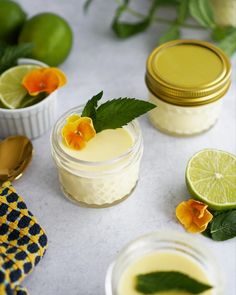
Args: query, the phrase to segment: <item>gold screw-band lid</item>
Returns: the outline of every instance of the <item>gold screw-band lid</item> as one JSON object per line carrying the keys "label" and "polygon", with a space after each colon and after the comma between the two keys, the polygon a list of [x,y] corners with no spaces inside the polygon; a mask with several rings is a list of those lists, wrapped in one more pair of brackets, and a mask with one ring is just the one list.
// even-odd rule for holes
{"label": "gold screw-band lid", "polygon": [[146,83],[150,91],[156,96],[163,100],[172,104],[186,106],[196,106],[210,103],[219,99],[226,93],[230,85],[231,67],[229,59],[222,50],[207,42],[196,40],[176,40],[165,43],[154,50],[150,55],[147,61]]}

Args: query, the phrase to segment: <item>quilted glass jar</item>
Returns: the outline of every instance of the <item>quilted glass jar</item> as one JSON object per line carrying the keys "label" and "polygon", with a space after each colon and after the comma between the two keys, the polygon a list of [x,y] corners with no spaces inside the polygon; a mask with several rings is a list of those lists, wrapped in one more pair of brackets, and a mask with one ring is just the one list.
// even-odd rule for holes
{"label": "quilted glass jar", "polygon": [[164,132],[175,135],[186,136],[197,134],[207,130],[214,125],[218,118],[222,103],[222,99],[226,93],[230,86],[231,66],[229,61],[225,54],[218,48],[210,43],[196,40],[178,40],[168,42],[155,49],[150,55],[147,61],[146,84],[149,90],[149,100],[158,107],[149,112],[149,118],[152,124],[158,129]]}
{"label": "quilted glass jar", "polygon": [[141,131],[138,122],[134,120],[124,127],[133,139],[133,143],[130,149],[119,156],[107,161],[87,161],[78,159],[65,152],[61,145],[61,130],[66,121],[66,118],[75,113],[81,114],[83,107],[79,107],[71,110],[62,116],[56,123],[51,136],[51,145],[52,155],[58,169],[59,180],[63,193],[71,200],[82,206],[91,207],[107,207],[120,202],[128,197],[136,186],[138,179],[140,162],[143,151],[143,141]]}
{"label": "quilted glass jar", "polygon": [[[204,244],[200,243],[197,239],[193,238],[189,235],[172,231],[165,231],[148,234],[135,240],[122,249],[118,256],[108,269],[105,282],[105,295],[136,295],[141,294],[135,290],[135,277],[139,274],[144,274],[157,271],[178,271],[186,274],[198,280],[207,283],[214,288],[204,292],[205,295],[222,295],[223,291],[222,276],[219,267],[215,261],[215,259],[211,254],[209,249],[205,248]],[[177,294],[174,290],[171,292],[161,292],[161,294]]]}

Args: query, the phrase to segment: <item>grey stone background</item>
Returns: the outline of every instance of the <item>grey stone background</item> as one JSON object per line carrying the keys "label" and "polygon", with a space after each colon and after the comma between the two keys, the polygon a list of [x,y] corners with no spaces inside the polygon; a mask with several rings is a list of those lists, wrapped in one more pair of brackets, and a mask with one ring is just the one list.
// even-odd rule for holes
{"label": "grey stone background", "polygon": [[[15,183],[18,192],[24,196],[30,209],[37,217],[46,230],[49,238],[49,248],[45,257],[32,274],[24,282],[31,295],[104,295],[104,281],[107,267],[122,247],[132,239],[149,232],[165,229],[171,229],[181,232],[185,230],[176,222],[174,211],[175,206],[188,195],[185,184],[184,175],[187,161],[194,153],[204,148],[216,148],[236,153],[236,119],[235,74],[236,58],[233,62],[234,71],[231,90],[225,98],[222,114],[216,126],[204,134],[190,138],[177,138],[168,136],[157,131],[148,122],[146,116],[140,119],[144,137],[145,150],[142,162],[139,184],[131,197],[124,202],[112,208],[96,210],[77,207],[65,199],[60,191],[55,167],[50,154],[50,133],[34,141],[35,154],[31,165],[22,178]],[[155,46],[158,34],[167,28],[163,25],[154,26],[148,32],[124,41],[117,40],[109,28],[115,7],[115,1],[95,0],[88,14],[84,15],[82,10],[83,0],[37,0],[18,0],[30,16],[45,11],[52,11],[66,18],[72,27],[74,34],[74,47],[67,61],[61,66],[68,78],[68,85],[59,91],[58,116],[65,111],[86,101],[94,94],[103,89],[105,99],[123,96],[146,98],[147,92],[144,82],[145,62],[148,55]],[[225,283],[224,295],[236,295],[236,247],[235,240],[217,243],[197,234],[196,239],[207,245],[215,256],[222,272]],[[207,39],[207,33],[200,31],[184,30],[184,37]],[[169,14],[169,10],[163,13]]]}

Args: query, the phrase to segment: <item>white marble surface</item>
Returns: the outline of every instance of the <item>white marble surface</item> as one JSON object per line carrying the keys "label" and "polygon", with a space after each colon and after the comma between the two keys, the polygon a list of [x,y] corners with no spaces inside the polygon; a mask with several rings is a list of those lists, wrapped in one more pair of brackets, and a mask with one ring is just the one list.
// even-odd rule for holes
{"label": "white marble surface", "polygon": [[[182,232],[182,227],[175,221],[174,208],[179,202],[188,196],[184,179],[184,174],[187,161],[194,153],[204,148],[211,147],[235,153],[236,149],[236,76],[236,58],[233,62],[234,68],[233,85],[224,102],[223,112],[217,125],[207,133],[191,138],[176,138],[165,135],[152,128],[145,117],[140,120],[143,131],[145,148],[139,184],[132,196],[120,205],[106,209],[88,209],[77,207],[65,199],[60,191],[55,167],[50,155],[49,133],[34,142],[35,154],[31,165],[22,178],[15,183],[18,192],[24,196],[30,209],[37,217],[46,230],[49,238],[49,248],[45,257],[32,274],[24,282],[31,295],[104,295],[104,280],[107,267],[122,247],[131,240],[145,233],[163,229],[172,229]],[[145,62],[148,54],[155,45],[158,33],[164,30],[164,26],[154,26],[149,32],[125,41],[117,40],[109,28],[116,1],[95,0],[88,15],[84,15],[82,11],[83,0],[37,0],[19,0],[30,16],[43,11],[53,11],[63,16],[68,20],[74,31],[74,45],[71,55],[62,67],[69,79],[68,85],[60,91],[58,115],[70,108],[83,103],[95,93],[104,90],[106,99],[121,96],[146,98],[147,93],[144,81]],[[236,295],[236,245],[235,240],[217,243],[197,234],[196,239],[207,245],[216,257],[225,280],[224,295]],[[206,33],[184,30],[185,37],[206,38]]]}

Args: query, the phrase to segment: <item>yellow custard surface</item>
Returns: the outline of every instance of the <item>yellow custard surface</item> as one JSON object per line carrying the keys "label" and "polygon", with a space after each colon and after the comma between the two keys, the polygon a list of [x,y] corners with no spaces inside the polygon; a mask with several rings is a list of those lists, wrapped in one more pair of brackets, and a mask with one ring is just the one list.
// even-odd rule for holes
{"label": "yellow custard surface", "polygon": [[108,161],[120,156],[128,151],[133,145],[134,141],[132,136],[124,126],[123,128],[111,129],[104,130],[96,134],[95,137],[90,140],[82,150],[73,150],[67,146],[62,138],[61,145],[62,149],[68,154],[73,157],[80,160],[94,162]]}
{"label": "yellow custard surface", "polygon": [[[184,273],[201,282],[211,284],[207,275],[202,266],[189,257],[183,254],[178,253],[174,251],[159,251],[142,257],[128,267],[123,274],[120,280],[118,288],[118,295],[143,295],[135,290],[135,284],[136,276],[140,274],[146,274],[151,272],[160,271],[178,271]],[[154,295],[190,295],[190,293],[173,291],[155,293]],[[201,295],[213,295],[212,290],[203,292]]]}

